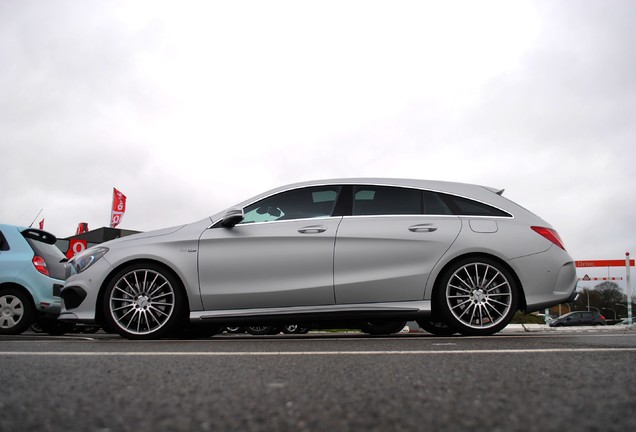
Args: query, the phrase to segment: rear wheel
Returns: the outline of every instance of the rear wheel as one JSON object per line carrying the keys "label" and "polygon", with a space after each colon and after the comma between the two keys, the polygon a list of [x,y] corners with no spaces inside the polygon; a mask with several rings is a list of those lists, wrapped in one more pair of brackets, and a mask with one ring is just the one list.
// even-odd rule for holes
{"label": "rear wheel", "polygon": [[15,335],[24,332],[35,320],[35,312],[28,295],[16,288],[5,288],[0,290],[0,334],[7,335]]}
{"label": "rear wheel", "polygon": [[155,339],[167,336],[176,331],[185,312],[185,297],[181,289],[181,283],[174,275],[165,269],[155,264],[136,264],[125,268],[116,275],[106,289],[103,306],[105,318],[109,326],[122,336],[131,339]]}
{"label": "rear wheel", "polygon": [[360,328],[363,332],[372,335],[387,335],[394,334],[399,332],[405,327],[406,323],[405,321],[394,321],[374,320],[363,323]]}
{"label": "rear wheel", "polygon": [[446,271],[436,293],[436,304],[443,319],[448,325],[464,335],[473,335],[480,336],[493,334],[504,328],[512,319],[517,309],[518,295],[518,287],[512,274],[501,264],[492,259],[484,257],[472,257],[459,261]]}

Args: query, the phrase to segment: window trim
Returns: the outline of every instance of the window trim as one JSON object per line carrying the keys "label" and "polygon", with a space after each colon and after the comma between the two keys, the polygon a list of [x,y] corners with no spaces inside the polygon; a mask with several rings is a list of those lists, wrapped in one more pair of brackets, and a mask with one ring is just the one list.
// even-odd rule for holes
{"label": "window trim", "polygon": [[[460,194],[436,189],[389,183],[385,183],[345,182],[335,183],[323,182],[318,182],[314,184],[306,184],[302,186],[292,186],[276,191],[244,204],[241,208],[243,209],[257,202],[268,198],[278,194],[294,190],[315,187],[327,187],[332,186],[341,188],[333,213],[330,217],[383,217],[390,216],[405,217],[422,216],[431,217],[476,218],[499,219],[516,219],[515,215],[500,207],[477,199]],[[424,192],[425,191],[439,194],[443,194],[462,198],[492,207],[511,216],[462,215],[454,214],[429,214],[407,215],[403,214],[395,215],[353,215],[353,188],[357,186],[382,186],[407,189],[413,189]],[[209,225],[208,229],[218,228],[223,215]],[[346,201],[342,203],[340,201],[345,199],[348,190],[350,194],[348,198],[349,206]],[[260,224],[265,222],[254,222],[246,225]],[[239,208],[237,205],[224,210],[226,211],[233,208]],[[278,221],[270,221],[269,223]]]}

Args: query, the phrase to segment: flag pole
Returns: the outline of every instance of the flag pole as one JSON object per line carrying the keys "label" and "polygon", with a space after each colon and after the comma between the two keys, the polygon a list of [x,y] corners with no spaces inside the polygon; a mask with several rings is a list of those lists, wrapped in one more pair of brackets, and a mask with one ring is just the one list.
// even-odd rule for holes
{"label": "flag pole", "polygon": [[115,188],[113,188],[111,204],[111,214],[109,218],[109,227],[112,228],[113,214],[113,210],[115,203]]}
{"label": "flag pole", "polygon": [[34,219],[29,226],[30,229],[32,226],[35,222],[43,210],[43,208],[41,208],[39,212],[37,214]]}

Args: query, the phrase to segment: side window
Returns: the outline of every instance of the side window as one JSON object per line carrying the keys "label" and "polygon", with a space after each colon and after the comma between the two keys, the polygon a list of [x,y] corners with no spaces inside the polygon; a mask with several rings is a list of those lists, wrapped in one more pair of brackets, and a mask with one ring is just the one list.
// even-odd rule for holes
{"label": "side window", "polygon": [[8,242],[7,242],[5,237],[1,231],[0,232],[0,251],[6,251],[10,250],[10,248]]}
{"label": "side window", "polygon": [[443,194],[440,193],[439,195],[443,201],[455,215],[472,216],[510,217],[512,217],[510,214],[494,207],[480,202],[458,196]]}
{"label": "side window", "polygon": [[439,194],[429,191],[423,191],[423,203],[424,201],[423,212],[424,214],[433,215],[452,215],[453,213],[443,201]]}
{"label": "side window", "polygon": [[387,215],[418,214],[422,214],[422,194],[421,190],[394,187],[380,186],[356,186],[354,189],[353,215]]}
{"label": "side window", "polygon": [[301,219],[323,217],[331,216],[335,206],[340,190],[340,186],[319,186],[292,190],[280,193],[257,202],[248,206],[244,210],[244,219],[240,224],[245,224],[257,222],[267,222],[279,220]]}

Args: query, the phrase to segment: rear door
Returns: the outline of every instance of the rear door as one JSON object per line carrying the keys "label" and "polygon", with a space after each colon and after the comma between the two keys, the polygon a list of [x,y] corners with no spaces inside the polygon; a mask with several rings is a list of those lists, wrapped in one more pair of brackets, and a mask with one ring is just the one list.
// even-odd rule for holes
{"label": "rear door", "polygon": [[345,216],[338,230],[335,249],[334,279],[336,302],[341,304],[422,300],[426,282],[433,267],[456,239],[461,229],[461,220],[450,212],[437,195],[416,189],[382,186],[354,186],[351,216]]}

